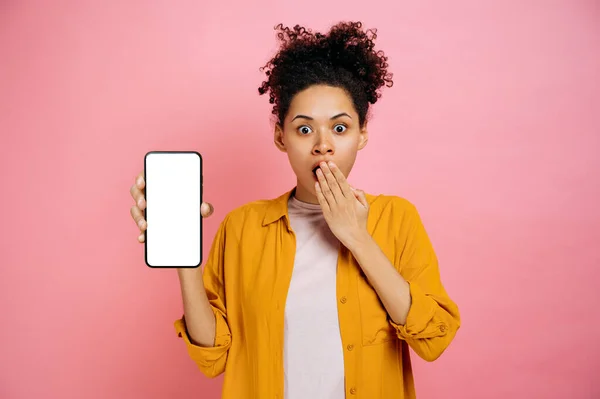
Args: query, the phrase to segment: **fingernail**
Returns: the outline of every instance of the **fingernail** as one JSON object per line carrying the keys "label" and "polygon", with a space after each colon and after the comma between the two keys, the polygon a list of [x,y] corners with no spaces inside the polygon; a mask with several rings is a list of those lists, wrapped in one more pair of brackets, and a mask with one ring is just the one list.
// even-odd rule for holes
{"label": "fingernail", "polygon": [[142,220],[141,219],[138,223],[139,228],[141,229],[143,227],[144,221]]}
{"label": "fingernail", "polygon": [[331,160],[329,163],[330,168],[331,167],[335,167],[335,165]]}

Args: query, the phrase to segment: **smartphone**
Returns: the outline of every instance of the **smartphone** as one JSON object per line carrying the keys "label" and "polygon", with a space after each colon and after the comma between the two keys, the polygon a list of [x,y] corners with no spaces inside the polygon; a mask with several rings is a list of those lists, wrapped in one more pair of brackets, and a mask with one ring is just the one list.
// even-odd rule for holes
{"label": "smartphone", "polygon": [[144,170],[146,207],[144,211],[147,227],[145,241],[145,261],[147,266],[154,268],[194,268],[200,266],[202,262],[202,221],[201,210],[203,185],[202,178],[202,156],[196,151],[149,151],[144,158]]}

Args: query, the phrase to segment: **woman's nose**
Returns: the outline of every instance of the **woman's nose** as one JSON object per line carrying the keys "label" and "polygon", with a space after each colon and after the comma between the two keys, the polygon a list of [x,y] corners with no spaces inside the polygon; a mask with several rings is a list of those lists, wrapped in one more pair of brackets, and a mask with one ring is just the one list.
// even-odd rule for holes
{"label": "woman's nose", "polygon": [[333,154],[334,152],[333,148],[329,143],[323,142],[318,144],[314,147],[313,153],[317,154]]}
{"label": "woman's nose", "polygon": [[313,152],[317,154],[330,154],[334,152],[334,147],[332,143],[325,134],[321,134],[318,136],[318,140],[314,147]]}

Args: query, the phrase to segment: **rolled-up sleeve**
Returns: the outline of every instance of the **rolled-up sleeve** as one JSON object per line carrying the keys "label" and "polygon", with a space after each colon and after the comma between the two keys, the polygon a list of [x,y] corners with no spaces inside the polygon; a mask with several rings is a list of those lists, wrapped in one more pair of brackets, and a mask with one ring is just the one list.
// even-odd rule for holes
{"label": "rolled-up sleeve", "polygon": [[209,301],[215,317],[215,337],[214,346],[210,347],[199,346],[190,341],[184,315],[174,323],[176,333],[185,343],[190,357],[204,374],[210,378],[215,377],[224,372],[232,340],[231,333],[227,320],[227,312],[225,304],[225,297],[223,275],[227,217],[221,224],[214,239],[209,256],[203,270],[203,281]]}
{"label": "rolled-up sleeve", "polygon": [[396,266],[409,285],[410,289],[411,303],[405,324],[401,325],[389,320],[395,329],[399,338],[406,341],[409,346],[422,358],[427,361],[436,360],[446,349],[454,338],[460,326],[460,316],[458,307],[449,296],[442,284],[440,274],[437,257],[417,211],[415,207],[411,205],[403,218],[400,235],[397,244],[402,248],[396,260]]}

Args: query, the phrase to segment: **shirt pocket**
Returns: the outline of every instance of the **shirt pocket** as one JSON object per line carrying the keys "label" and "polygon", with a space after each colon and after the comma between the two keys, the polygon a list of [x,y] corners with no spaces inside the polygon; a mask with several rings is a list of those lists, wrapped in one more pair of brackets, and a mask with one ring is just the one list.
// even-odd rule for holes
{"label": "shirt pocket", "polygon": [[362,345],[365,346],[382,344],[390,341],[396,339],[396,333],[394,328],[389,322],[387,311],[380,300],[377,293],[368,281],[365,275],[361,272],[358,277],[357,286],[361,325]]}

